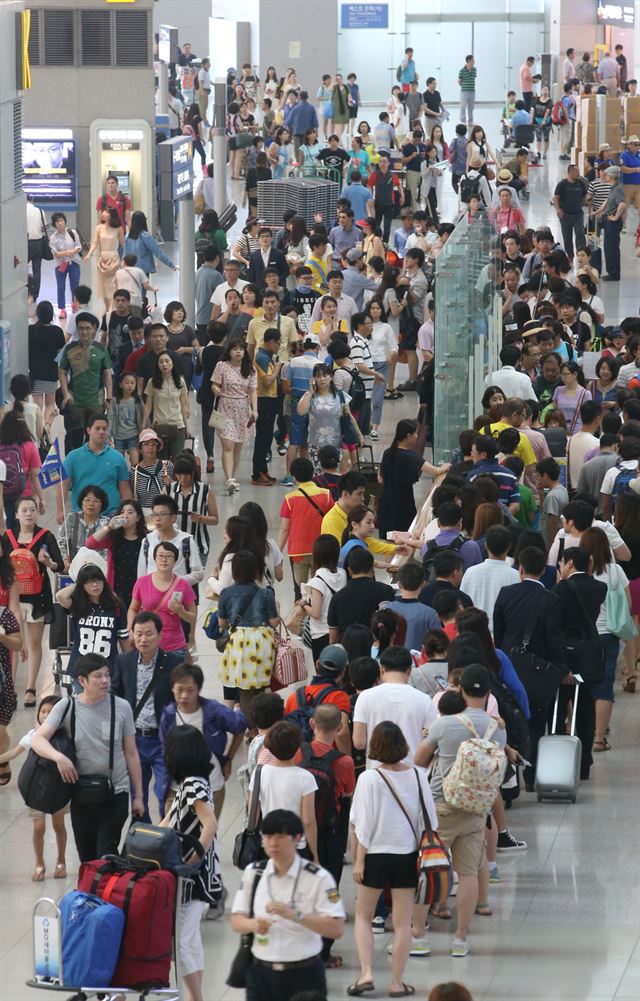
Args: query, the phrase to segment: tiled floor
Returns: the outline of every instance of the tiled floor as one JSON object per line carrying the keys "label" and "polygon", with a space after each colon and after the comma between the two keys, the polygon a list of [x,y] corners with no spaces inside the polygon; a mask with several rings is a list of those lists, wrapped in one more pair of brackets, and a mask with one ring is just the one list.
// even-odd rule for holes
{"label": "tiled floor", "polygon": [[[435,920],[431,932],[432,958],[410,960],[405,979],[416,986],[417,996],[424,1000],[433,984],[452,979],[466,982],[476,1001],[636,1001],[640,998],[640,866],[637,849],[639,809],[637,776],[639,727],[636,697],[619,693],[611,728],[612,752],[597,756],[590,782],[582,784],[577,805],[539,804],[524,791],[507,817],[513,831],[529,843],[528,851],[498,857],[503,883],[491,888],[490,900],[495,916],[473,920],[470,957],[457,963],[448,956],[448,926]],[[68,853],[70,876],[65,884],[48,879],[38,886],[29,880],[33,866],[29,819],[18,794],[15,779],[0,793],[0,1001],[21,1001],[38,996],[24,985],[32,969],[31,914],[33,903],[41,894],[56,897],[73,886],[77,859],[71,846]],[[227,920],[202,925],[206,959],[205,994],[207,1001],[232,1001],[242,996],[223,983],[238,942]],[[275,536],[282,488],[252,490],[248,485],[250,455],[244,454],[240,473],[241,493],[233,499],[223,494],[221,471],[213,478],[222,522],[251,496],[262,503]],[[238,780],[230,780],[220,831],[224,879],[232,895],[239,881],[230,859],[233,839],[243,822]],[[609,323],[638,310],[637,262],[630,248],[620,286],[602,286]],[[532,169],[532,197],[524,212],[534,225],[549,221],[558,230],[549,202],[550,189],[559,175],[555,156],[544,167]],[[345,958],[344,970],[329,973],[329,998],[340,999],[358,972],[351,919],[337,952]],[[205,696],[221,696],[214,645],[198,630],[198,659],[206,674]],[[376,937],[376,997],[384,997],[390,969],[386,948],[390,935]],[[406,399],[386,407],[380,452],[388,444],[396,418],[413,415],[413,401]],[[34,724],[31,711],[20,709],[9,728],[13,744]],[[354,887],[348,866],[343,876],[342,893],[352,920],[354,909]],[[175,279],[160,265],[161,301],[175,294]],[[292,596],[288,573],[278,592],[282,612],[289,612]],[[496,133],[497,109],[481,109],[490,134]],[[49,829],[46,854],[50,874],[54,867],[54,842]],[[39,684],[43,691],[50,679],[49,663],[44,663]],[[450,216],[453,205],[447,178],[444,217]],[[220,527],[212,532],[214,553],[222,547]],[[631,219],[624,245],[630,247],[637,220]],[[272,469],[279,474],[284,462],[276,457]],[[425,491],[427,483],[419,485],[418,501]],[[232,193],[239,203],[241,190]]]}

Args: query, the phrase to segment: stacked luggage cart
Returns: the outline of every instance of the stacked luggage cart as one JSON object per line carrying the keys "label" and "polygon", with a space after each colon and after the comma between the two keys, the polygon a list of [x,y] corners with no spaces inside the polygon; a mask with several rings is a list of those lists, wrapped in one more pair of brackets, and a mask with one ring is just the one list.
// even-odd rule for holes
{"label": "stacked luggage cart", "polygon": [[291,210],[303,217],[308,227],[314,224],[316,214],[320,213],[324,221],[333,221],[336,216],[340,187],[335,181],[319,177],[305,177],[291,176],[287,179],[262,181],[258,182],[258,217],[266,226],[281,227],[284,211]]}

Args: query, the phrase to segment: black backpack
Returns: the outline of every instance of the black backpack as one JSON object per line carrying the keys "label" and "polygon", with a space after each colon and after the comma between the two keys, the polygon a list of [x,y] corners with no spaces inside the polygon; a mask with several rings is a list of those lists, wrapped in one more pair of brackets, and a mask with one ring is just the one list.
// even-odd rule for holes
{"label": "black backpack", "polygon": [[468,204],[471,196],[480,196],[480,176],[471,179],[468,175],[464,175],[459,182],[459,192],[461,202]]}
{"label": "black backpack", "polygon": [[286,714],[286,720],[300,727],[303,737],[303,741],[310,742],[314,737],[310,724],[314,709],[325,701],[332,692],[340,690],[335,685],[329,683],[307,702],[306,695],[306,686],[300,686],[296,691],[296,708]]}
{"label": "black backpack", "polygon": [[348,391],[351,398],[350,409],[354,412],[358,413],[364,405],[366,400],[366,390],[365,383],[359,370],[355,366],[352,370],[348,370],[352,380],[351,385]]}
{"label": "black backpack", "polygon": [[508,744],[520,753],[523,758],[528,759],[530,751],[530,741],[529,724],[519,703],[508,687],[492,672],[490,672],[491,686],[491,693],[495,698],[498,705],[499,716],[505,721],[507,740]]}
{"label": "black backpack", "polygon": [[434,538],[427,543],[425,554],[423,558],[423,570],[426,581],[432,581],[436,579],[434,564],[435,557],[439,554],[447,551],[458,552],[461,548],[465,541],[460,535],[446,545],[438,545]]}
{"label": "black backpack", "polygon": [[[30,808],[46,814],[53,814],[64,808],[70,801],[73,788],[72,784],[64,782],[55,762],[39,755],[31,748],[26,760],[22,766],[18,778],[18,788],[26,805]],[[68,757],[75,765],[76,761],[75,744],[62,725],[71,705],[69,698],[59,727],[51,738],[50,743],[53,748]]]}
{"label": "black backpack", "polygon": [[310,772],[315,779],[318,787],[315,796],[315,810],[318,829],[323,828],[335,831],[338,827],[338,813],[335,792],[335,779],[331,763],[344,755],[340,751],[333,749],[320,756],[314,754],[311,742],[304,741],[301,746],[302,758],[298,765]]}

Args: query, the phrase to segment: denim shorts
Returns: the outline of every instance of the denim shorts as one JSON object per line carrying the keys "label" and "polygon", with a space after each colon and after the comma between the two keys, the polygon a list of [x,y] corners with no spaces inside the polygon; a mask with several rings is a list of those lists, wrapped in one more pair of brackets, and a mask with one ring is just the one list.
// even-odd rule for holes
{"label": "denim shorts", "polygon": [[289,434],[289,445],[303,446],[307,445],[308,439],[308,415],[299,415],[297,412],[297,402],[292,400],[291,415],[291,424]]}
{"label": "denim shorts", "polygon": [[115,447],[119,452],[129,451],[133,449],[137,449],[139,444],[137,436],[131,436],[130,438],[122,439],[115,439]]}

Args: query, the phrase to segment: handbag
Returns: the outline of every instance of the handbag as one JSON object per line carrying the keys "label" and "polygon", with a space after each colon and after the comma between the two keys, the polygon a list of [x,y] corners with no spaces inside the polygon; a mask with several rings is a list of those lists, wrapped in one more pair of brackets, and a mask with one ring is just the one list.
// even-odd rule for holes
{"label": "handbag", "polygon": [[[106,806],[114,799],[113,776],[116,714],[115,709],[115,695],[110,694],[111,711],[109,745],[109,775],[93,774],[81,775],[73,786],[71,797],[73,804],[79,806]],[[71,707],[71,738],[75,747],[76,711],[76,701],[74,697]]]}
{"label": "handbag", "polygon": [[[244,989],[247,984],[247,976],[249,969],[253,962],[252,946],[254,937],[252,933],[246,933],[241,936],[240,945],[233,960],[226,982],[228,986],[237,989]],[[254,917],[254,903],[258,884],[263,874],[266,862],[256,864],[250,899],[249,918]]]}
{"label": "handbag", "polygon": [[[130,826],[126,836],[123,854],[125,859],[132,867],[147,870],[168,870],[182,876],[194,875],[198,870],[200,861],[204,856],[204,850],[200,841],[192,835],[182,834],[173,828],[134,821]],[[199,858],[198,864],[194,866],[185,864],[183,859],[186,850],[195,851]]]}
{"label": "handbag", "polygon": [[259,801],[262,765],[258,765],[255,770],[255,778],[250,802],[248,819],[246,828],[235,836],[232,858],[233,865],[243,871],[247,866],[264,858],[262,846],[262,837],[259,829],[258,820],[260,805]]}
{"label": "handbag", "polygon": [[530,702],[535,708],[547,709],[554,697],[560,684],[564,672],[551,662],[537,655],[529,650],[531,639],[542,610],[543,605],[546,600],[546,593],[542,592],[541,597],[529,621],[520,645],[511,649],[509,657],[517,672],[526,690]]}
{"label": "handbag", "polygon": [[283,688],[301,681],[306,681],[307,673],[304,651],[293,643],[286,625],[282,622],[285,634],[284,638],[280,626],[276,634],[276,652],[272,675]]}
{"label": "handbag", "polygon": [[611,581],[611,571],[609,565],[607,569],[608,587],[605,604],[607,627],[609,631],[623,641],[629,641],[637,635],[638,630],[630,611],[624,587],[613,587]]}
{"label": "handbag", "polygon": [[226,427],[226,416],[216,409],[213,409],[208,422],[209,427],[211,427],[221,432]]}
{"label": "handbag", "polygon": [[569,579],[567,583],[570,590],[580,608],[584,622],[582,635],[578,637],[569,636],[565,638],[565,655],[568,668],[572,673],[581,675],[585,682],[591,684],[599,684],[604,676],[604,646],[600,638],[595,624],[590,616],[578,587]]}
{"label": "handbag", "polygon": [[340,429],[342,440],[345,445],[355,445],[359,443],[359,438],[356,433],[350,409],[346,401],[342,391],[338,391],[338,395],[341,403],[340,422]]}
{"label": "handbag", "polygon": [[241,618],[245,615],[259,589],[256,585],[254,589],[250,594],[239,610],[227,629],[223,630],[215,641],[218,652],[224,652],[229,641],[231,635],[237,628]]}
{"label": "handbag", "polygon": [[[436,831],[433,830],[427,810],[417,769],[414,768],[424,826],[422,833],[418,839],[417,862],[418,883],[414,900],[419,905],[444,905],[451,890],[453,881],[451,856],[446,846]],[[402,802],[393,786],[381,769],[377,769],[378,773],[387,785],[415,835],[415,828]]]}
{"label": "handbag", "polygon": [[[18,777],[18,788],[26,806],[43,813],[53,814],[64,808],[70,801],[73,787],[62,779],[56,763],[37,754],[34,750],[30,749],[26,759],[20,770]],[[76,763],[75,747],[70,737],[62,725],[73,700],[68,699],[59,727],[50,739],[50,743],[53,748]]]}
{"label": "handbag", "polygon": [[333,104],[332,100],[326,100],[322,106],[322,117],[329,120],[333,119]]}
{"label": "handbag", "polygon": [[44,232],[41,238],[41,256],[43,260],[51,261],[55,258],[47,236],[47,226],[44,214],[41,209],[40,212]]}
{"label": "handbag", "polygon": [[299,605],[294,605],[286,620],[285,625],[288,632],[296,636],[301,637],[302,635],[305,613],[303,608]]}

